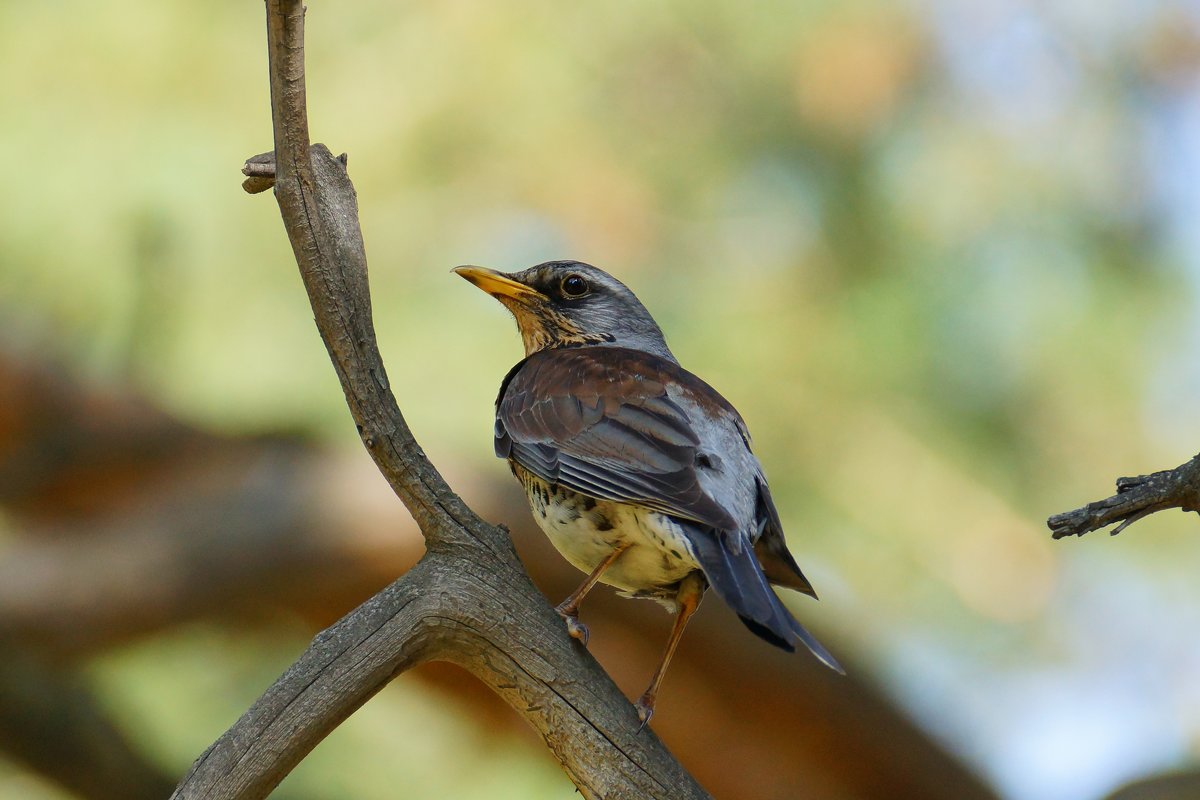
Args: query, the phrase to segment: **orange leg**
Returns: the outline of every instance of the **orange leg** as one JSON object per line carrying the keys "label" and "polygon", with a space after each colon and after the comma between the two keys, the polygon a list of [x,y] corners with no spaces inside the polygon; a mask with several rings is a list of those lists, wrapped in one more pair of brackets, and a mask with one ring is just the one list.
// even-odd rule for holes
{"label": "orange leg", "polygon": [[706,582],[701,573],[697,571],[690,574],[681,581],[676,600],[678,607],[677,615],[660,664],[646,690],[635,705],[641,723],[639,731],[647,725],[653,714],[658,692],[669,664],[690,618],[699,606],[707,586]]}
{"label": "orange leg", "polygon": [[589,636],[588,628],[578,618],[578,610],[581,603],[584,598],[600,579],[604,571],[610,567],[630,545],[624,544],[615,549],[598,564],[579,587],[561,603],[555,608],[565,622],[570,636],[578,640],[586,647]]}

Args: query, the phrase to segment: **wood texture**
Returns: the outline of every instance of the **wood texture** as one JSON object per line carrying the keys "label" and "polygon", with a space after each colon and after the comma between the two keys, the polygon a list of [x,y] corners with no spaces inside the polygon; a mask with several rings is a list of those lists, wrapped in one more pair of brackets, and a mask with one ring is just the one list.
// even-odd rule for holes
{"label": "wood texture", "polygon": [[1200,513],[1200,454],[1176,468],[1141,476],[1118,478],[1117,483],[1117,494],[1077,509],[1050,517],[1048,523],[1055,539],[1073,535],[1078,536],[1118,523],[1111,533],[1115,536],[1133,523],[1153,513],[1174,508]]}

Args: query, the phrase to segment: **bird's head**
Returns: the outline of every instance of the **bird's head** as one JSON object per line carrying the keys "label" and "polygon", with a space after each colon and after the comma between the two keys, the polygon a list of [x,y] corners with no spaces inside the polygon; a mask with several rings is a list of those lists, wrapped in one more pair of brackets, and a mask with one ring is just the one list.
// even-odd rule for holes
{"label": "bird's head", "polygon": [[601,344],[611,344],[651,353],[675,361],[660,329],[644,306],[624,284],[598,268],[576,261],[552,261],[519,272],[505,273],[475,266],[460,266],[455,272],[501,302],[514,316],[523,340],[527,356],[537,351],[556,347]]}

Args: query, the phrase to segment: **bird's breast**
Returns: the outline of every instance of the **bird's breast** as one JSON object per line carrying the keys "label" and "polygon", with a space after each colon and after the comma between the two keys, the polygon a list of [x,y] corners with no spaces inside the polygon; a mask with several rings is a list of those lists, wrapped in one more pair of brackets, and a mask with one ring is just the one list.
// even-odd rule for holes
{"label": "bird's breast", "polygon": [[566,560],[585,573],[590,573],[618,547],[628,548],[602,575],[601,582],[630,593],[657,596],[658,590],[672,587],[699,566],[691,544],[682,528],[668,516],[646,508],[591,497],[543,481],[518,467],[514,470],[524,486],[535,521]]}

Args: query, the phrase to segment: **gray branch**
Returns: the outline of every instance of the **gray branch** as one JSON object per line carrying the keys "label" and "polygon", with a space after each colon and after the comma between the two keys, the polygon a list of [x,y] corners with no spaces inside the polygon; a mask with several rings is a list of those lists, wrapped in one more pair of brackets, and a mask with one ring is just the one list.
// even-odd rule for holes
{"label": "gray branch", "polygon": [[1117,479],[1117,494],[1077,509],[1050,517],[1048,523],[1055,539],[1073,535],[1079,536],[1119,522],[1111,533],[1116,535],[1133,523],[1153,513],[1172,508],[1200,512],[1200,454],[1177,468],[1142,476],[1121,478]]}
{"label": "gray branch", "polygon": [[[425,536],[428,553],[411,571],[318,636],[296,662],[196,762],[175,791],[174,798],[264,798],[319,741],[398,674],[426,660],[446,660],[466,668],[511,704],[539,733],[585,798],[708,798],[649,730],[637,734],[638,720],[628,701],[593,659],[567,636],[561,620],[529,581],[504,530],[481,521],[449,487],[415,442],[398,408],[376,344],[356,198],[344,164],[321,145],[309,145],[303,58],[303,6],[300,0],[266,0],[275,151],[274,190],[315,317],[364,445]],[[258,157],[244,170],[255,182],[247,190],[260,190],[271,182],[270,158]]]}

